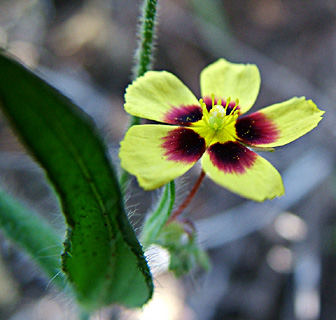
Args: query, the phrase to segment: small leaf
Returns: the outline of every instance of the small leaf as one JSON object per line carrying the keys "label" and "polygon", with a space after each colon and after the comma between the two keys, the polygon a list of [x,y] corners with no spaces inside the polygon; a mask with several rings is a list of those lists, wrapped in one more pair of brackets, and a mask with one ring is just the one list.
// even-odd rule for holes
{"label": "small leaf", "polygon": [[60,273],[61,267],[60,255],[62,251],[62,238],[48,223],[29,208],[21,204],[2,190],[0,190],[0,227],[6,236],[8,238],[26,251],[32,258],[51,279],[57,285],[61,288],[63,288],[65,283],[64,275]]}
{"label": "small leaf", "polygon": [[153,213],[149,214],[144,224],[142,233],[141,237],[141,241],[146,248],[153,243],[160,233],[162,229],[168,220],[172,211],[174,205],[175,197],[175,184],[173,180],[172,182],[166,184],[160,200],[157,207]]}
{"label": "small leaf", "polygon": [[63,269],[72,284],[78,299],[86,309],[91,310],[113,303],[118,303],[130,307],[140,307],[151,298],[153,287],[150,272],[139,243],[124,211],[122,198],[114,171],[107,157],[106,149],[96,132],[93,123],[86,114],[66,98],[42,80],[16,62],[0,54],[0,99],[2,108],[20,137],[37,161],[41,164],[59,196],[68,227],[67,237],[65,241],[65,250],[62,256]]}
{"label": "small leaf", "polygon": [[199,245],[197,241],[197,235],[196,231],[191,223],[187,221],[173,221],[164,226],[158,238],[155,239],[155,244],[167,249],[170,255],[170,259],[169,270],[173,272],[178,277],[182,276],[187,273],[198,268],[200,268],[206,271],[210,269],[210,263],[207,254]]}

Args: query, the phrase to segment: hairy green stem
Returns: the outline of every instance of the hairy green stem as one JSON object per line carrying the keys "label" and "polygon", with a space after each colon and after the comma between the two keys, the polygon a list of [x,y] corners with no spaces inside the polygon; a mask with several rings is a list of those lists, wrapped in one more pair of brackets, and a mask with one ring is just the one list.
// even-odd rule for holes
{"label": "hairy green stem", "polygon": [[[142,13],[140,17],[140,21],[138,33],[139,38],[138,42],[138,46],[135,55],[135,59],[136,63],[133,72],[133,80],[145,74],[152,66],[153,41],[154,39],[156,14],[157,0],[144,0],[142,8]],[[140,118],[133,116],[132,115],[129,127],[133,125],[140,124]]]}
{"label": "hairy green stem", "polygon": [[142,75],[151,68],[152,62],[153,44],[155,29],[156,10],[157,4],[157,0],[144,0],[140,21],[139,36],[140,36],[136,53],[136,65],[134,69],[133,79],[134,79]]}
{"label": "hairy green stem", "polygon": [[148,216],[143,226],[141,236],[141,240],[143,247],[147,248],[154,243],[170,216],[175,202],[175,185],[174,181],[170,181],[165,187],[160,199],[157,204],[157,208]]}
{"label": "hairy green stem", "polygon": [[[157,0],[144,0],[142,8],[142,12],[140,17],[140,21],[138,33],[139,37],[138,44],[135,56],[135,65],[133,71],[133,80],[141,76],[147,71],[151,68],[152,64],[153,56],[153,43],[155,35]],[[128,180],[128,173],[122,170],[120,181],[121,188],[124,190]],[[128,128],[134,125],[140,124],[140,118],[135,116],[131,116]]]}

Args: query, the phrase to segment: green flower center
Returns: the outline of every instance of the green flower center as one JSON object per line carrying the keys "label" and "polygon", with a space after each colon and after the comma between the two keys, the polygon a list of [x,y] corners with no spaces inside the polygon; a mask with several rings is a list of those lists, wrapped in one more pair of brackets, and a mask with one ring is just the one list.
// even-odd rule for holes
{"label": "green flower center", "polygon": [[217,105],[213,106],[209,113],[209,125],[212,129],[217,130],[218,130],[222,129],[225,123],[226,116],[226,112],[222,105]]}
{"label": "green flower center", "polygon": [[200,101],[203,111],[203,118],[202,118],[206,125],[208,125],[212,130],[217,131],[222,129],[226,126],[237,120],[239,114],[239,110],[237,110],[238,103],[238,99],[236,99],[236,103],[233,109],[228,111],[228,107],[231,100],[229,97],[226,101],[225,106],[222,105],[222,101],[219,99],[215,105],[215,101],[214,94],[212,94],[212,107],[209,113],[205,104],[201,98]]}

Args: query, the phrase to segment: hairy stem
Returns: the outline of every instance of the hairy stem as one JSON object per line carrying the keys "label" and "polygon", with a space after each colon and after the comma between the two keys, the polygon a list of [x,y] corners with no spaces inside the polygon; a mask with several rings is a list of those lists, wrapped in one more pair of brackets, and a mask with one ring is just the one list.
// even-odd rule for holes
{"label": "hairy stem", "polygon": [[[140,17],[140,21],[138,33],[139,36],[138,45],[135,55],[135,60],[136,62],[133,73],[133,80],[145,74],[152,67],[153,53],[153,44],[155,29],[156,14],[157,0],[144,0],[142,9],[142,13]],[[137,116],[132,116],[129,127],[133,125],[140,124],[140,120]]]}
{"label": "hairy stem", "polygon": [[151,68],[152,64],[153,43],[155,30],[156,18],[156,14],[157,0],[144,0],[140,21],[139,36],[140,36],[136,53],[136,65],[134,69],[133,79],[134,79],[142,75]]}
{"label": "hairy stem", "polygon": [[[152,64],[153,56],[153,43],[155,35],[156,13],[157,4],[157,0],[144,0],[142,8],[142,13],[140,17],[140,21],[138,33],[139,37],[138,44],[135,56],[135,60],[136,62],[133,73],[133,80],[142,75],[151,68]],[[124,190],[128,180],[128,174],[126,171],[122,171],[120,180],[120,184],[123,190]],[[140,124],[140,118],[135,116],[131,116],[128,128],[134,125]]]}

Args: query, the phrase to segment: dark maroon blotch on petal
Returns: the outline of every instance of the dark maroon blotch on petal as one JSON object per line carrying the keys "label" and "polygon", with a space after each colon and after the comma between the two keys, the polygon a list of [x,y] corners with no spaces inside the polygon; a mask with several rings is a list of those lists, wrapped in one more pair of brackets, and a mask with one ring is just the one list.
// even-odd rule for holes
{"label": "dark maroon blotch on petal", "polygon": [[[203,100],[206,105],[208,111],[210,111],[212,108],[212,98],[210,97],[204,97]],[[232,101],[228,104],[228,106],[227,110],[226,115],[229,115],[232,111],[236,105],[236,102]],[[222,106],[226,106],[226,100],[224,99],[222,99],[222,103],[221,104]],[[214,101],[215,105],[216,105],[219,99],[214,99]],[[239,104],[236,108],[236,110],[238,110],[240,109]]]}
{"label": "dark maroon blotch on petal", "polygon": [[173,130],[169,132],[167,136],[163,138],[164,142],[163,142],[162,146],[165,150],[164,155],[170,160],[189,163],[197,161],[202,155],[205,151],[206,146],[205,141],[201,136],[194,131],[190,129],[181,127]]}
{"label": "dark maroon blotch on petal", "polygon": [[170,111],[165,114],[164,118],[164,122],[169,124],[182,125],[187,126],[194,122],[196,122],[202,119],[203,113],[201,107],[196,105],[191,105],[185,106],[184,105],[177,107],[173,107]]}
{"label": "dark maroon blotch on petal", "polygon": [[279,133],[275,123],[260,112],[256,112],[252,114],[238,119],[236,123],[236,132],[238,137],[245,143],[251,145],[255,145],[266,144],[274,142],[278,139]]}
{"label": "dark maroon blotch on petal", "polygon": [[225,173],[232,173],[241,174],[245,173],[246,169],[252,167],[255,162],[257,155],[253,152],[244,146],[237,142],[230,141],[223,144],[219,143],[216,143],[210,146],[208,150],[211,162],[221,171]]}

